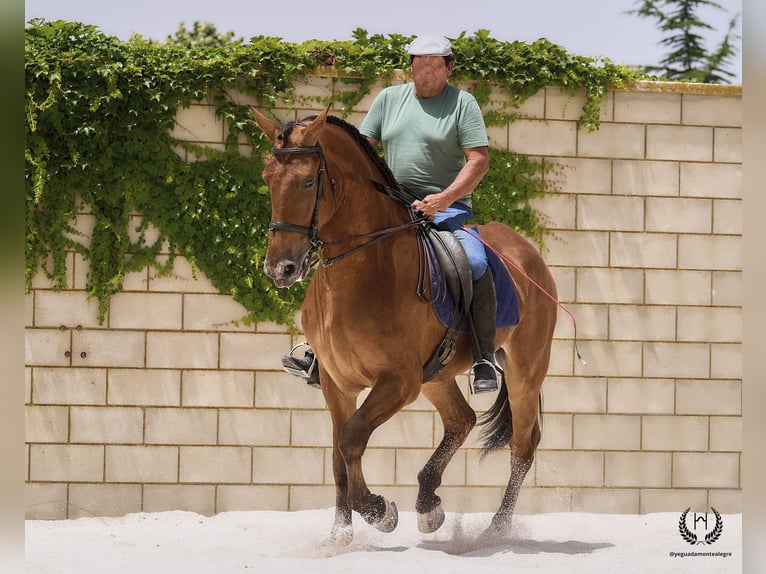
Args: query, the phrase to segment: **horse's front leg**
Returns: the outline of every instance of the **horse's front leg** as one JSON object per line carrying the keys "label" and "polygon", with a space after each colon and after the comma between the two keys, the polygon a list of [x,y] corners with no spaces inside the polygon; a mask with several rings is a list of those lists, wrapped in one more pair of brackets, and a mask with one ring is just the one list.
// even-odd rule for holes
{"label": "horse's front leg", "polygon": [[327,375],[320,371],[321,383],[332,421],[333,433],[333,454],[332,458],[333,470],[336,492],[336,505],[335,516],[329,542],[336,545],[348,545],[353,538],[352,509],[348,489],[348,475],[345,461],[339,449],[339,437],[344,426],[356,409],[356,396],[351,397],[341,393]]}
{"label": "horse's front leg", "polygon": [[393,531],[398,522],[398,512],[395,504],[376,494],[371,493],[367,486],[362,469],[362,457],[372,433],[376,428],[388,420],[397,412],[417,398],[420,390],[420,382],[416,377],[404,378],[401,373],[389,373],[380,376],[362,405],[343,427],[339,439],[338,446],[346,467],[348,483],[348,495],[351,507],[361,515],[368,523],[385,532]]}
{"label": "horse's front leg", "polygon": [[348,495],[348,477],[343,459],[336,445],[333,449],[333,467],[336,489],[336,504],[334,521],[330,537],[330,542],[334,544],[344,546],[349,544],[353,538],[352,514],[352,510]]}

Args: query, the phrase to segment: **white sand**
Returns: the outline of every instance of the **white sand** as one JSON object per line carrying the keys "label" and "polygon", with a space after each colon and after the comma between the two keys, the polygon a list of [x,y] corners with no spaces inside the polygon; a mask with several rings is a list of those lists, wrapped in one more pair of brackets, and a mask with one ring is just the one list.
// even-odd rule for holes
{"label": "white sand", "polygon": [[[742,514],[723,516],[723,530],[717,542],[692,546],[681,537],[678,526],[681,512],[643,515],[617,515],[570,513],[517,516],[514,520],[514,532],[508,540],[489,542],[480,537],[492,514],[448,514],[444,526],[435,534],[423,535],[418,531],[414,512],[401,512],[398,528],[388,535],[367,526],[358,515],[354,515],[355,536],[350,546],[339,548],[325,544],[333,519],[333,509],[292,512],[229,512],[210,517],[182,511],[135,514],[117,518],[81,518],[73,521],[26,521],[26,573],[31,574],[155,574],[227,574],[231,573],[368,574],[473,574],[547,572],[572,574],[643,573],[733,573],[742,571]],[[670,553],[726,554],[730,556],[701,556],[673,557]],[[709,522],[712,527],[716,520],[711,512]]]}

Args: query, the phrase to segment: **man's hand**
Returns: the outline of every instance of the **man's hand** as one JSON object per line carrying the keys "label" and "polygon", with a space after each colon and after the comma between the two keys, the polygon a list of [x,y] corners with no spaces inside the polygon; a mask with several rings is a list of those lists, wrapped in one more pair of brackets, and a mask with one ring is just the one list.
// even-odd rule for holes
{"label": "man's hand", "polygon": [[415,209],[419,211],[432,220],[437,212],[440,211],[446,210],[452,203],[449,198],[443,193],[427,195],[423,200],[416,200],[410,205]]}
{"label": "man's hand", "polygon": [[485,145],[484,147],[464,148],[466,162],[453,182],[446,188],[439,193],[427,195],[423,200],[415,201],[411,204],[413,208],[421,212],[431,220],[437,212],[445,210],[455,202],[469,194],[479,183],[489,168],[488,149]]}

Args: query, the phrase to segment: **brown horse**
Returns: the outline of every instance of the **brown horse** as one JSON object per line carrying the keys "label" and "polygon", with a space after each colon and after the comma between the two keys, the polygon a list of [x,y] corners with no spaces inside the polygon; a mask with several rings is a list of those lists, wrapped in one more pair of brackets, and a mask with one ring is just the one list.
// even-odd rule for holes
{"label": "brown horse", "polygon": [[[369,491],[362,470],[362,457],[374,430],[423,393],[437,410],[443,423],[444,437],[418,476],[419,488],[416,504],[419,526],[422,532],[433,532],[443,524],[444,516],[437,490],[446,466],[476,423],[476,416],[454,379],[472,364],[472,345],[467,335],[460,335],[455,356],[433,380],[423,384],[423,366],[443,339],[446,331],[431,308],[417,294],[419,262],[416,234],[406,207],[380,191],[376,183],[394,185],[390,171],[352,125],[326,114],[280,126],[253,109],[258,124],[274,146],[263,173],[271,195],[272,219],[264,269],[278,287],[287,287],[307,277],[318,252],[320,262],[310,282],[302,309],[302,329],[318,357],[320,381],[333,424],[333,466],[336,489],[336,512],[330,540],[347,545],[353,537],[352,511],[358,512],[367,522],[387,533],[395,528],[398,518],[395,504]],[[486,413],[485,452],[510,446],[510,477],[502,502],[488,530],[501,535],[509,532],[514,505],[540,439],[538,400],[548,367],[557,306],[523,274],[556,297],[554,280],[536,249],[519,234],[496,221],[479,227],[482,238],[513,265],[508,266],[519,297],[519,323],[513,328],[497,329],[498,359],[507,375],[494,406]],[[357,396],[368,387],[372,390],[358,408]]]}

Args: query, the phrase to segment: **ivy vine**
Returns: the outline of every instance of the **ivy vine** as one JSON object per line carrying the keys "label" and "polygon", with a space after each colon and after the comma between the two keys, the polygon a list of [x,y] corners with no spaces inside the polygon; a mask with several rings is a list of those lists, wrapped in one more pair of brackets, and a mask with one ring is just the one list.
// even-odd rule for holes
{"label": "ivy vine", "polygon": [[[127,42],[103,34],[96,27],[76,22],[32,20],[25,31],[26,288],[30,291],[34,277],[41,269],[57,289],[66,288],[67,254],[77,252],[89,263],[86,291],[99,302],[99,319],[104,319],[111,296],[122,289],[125,274],[152,266],[159,275],[172,272],[175,253],[188,258],[222,293],[229,294],[249,311],[245,321],[266,320],[290,325],[304,295],[304,285],[278,291],[261,271],[270,212],[269,195],[260,177],[268,145],[236,94],[250,95],[264,108],[272,108],[279,98],[291,100],[295,83],[322,69],[334,69],[337,81],[350,87],[335,91],[328,101],[345,116],[378,81],[390,82],[396,70],[409,68],[404,46],[412,38],[399,35],[370,35],[363,29],[354,30],[353,40],[340,42],[310,41],[295,45],[272,37],[256,37],[246,44],[190,47],[152,42],[136,37]],[[490,86],[499,85],[510,94],[505,110],[487,115],[488,124],[512,121],[515,107],[545,86],[556,85],[573,91],[585,87],[587,99],[580,122],[591,130],[598,127],[598,106],[608,89],[638,77],[635,71],[608,62],[573,55],[544,39],[532,43],[499,42],[483,31],[453,39],[457,79],[472,82],[480,104],[488,103]],[[541,243],[545,226],[529,201],[551,190],[547,164],[492,149],[491,170],[476,193],[476,219],[503,221]],[[210,101],[228,128],[225,149],[219,151],[172,138],[178,110],[198,101]],[[96,222],[88,238],[76,230],[77,215],[87,208]],[[183,162],[176,150],[184,148],[195,161]],[[242,142],[252,147],[250,155],[239,153]],[[160,231],[149,239],[149,223]]]}

